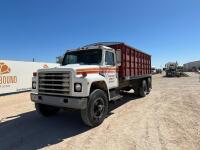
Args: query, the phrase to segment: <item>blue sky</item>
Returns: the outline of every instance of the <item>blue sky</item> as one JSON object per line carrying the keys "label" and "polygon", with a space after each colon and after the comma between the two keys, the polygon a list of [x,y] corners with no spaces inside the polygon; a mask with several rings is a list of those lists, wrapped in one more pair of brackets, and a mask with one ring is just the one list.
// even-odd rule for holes
{"label": "blue sky", "polygon": [[169,61],[177,61],[182,64],[191,61],[200,59],[200,0],[120,0],[34,0],[0,0],[0,59],[23,60],[30,60],[34,57],[36,61],[55,62],[55,57],[63,54],[67,49],[79,47],[91,43],[102,41],[121,41],[144,51],[152,55],[152,64],[158,67],[162,66]]}

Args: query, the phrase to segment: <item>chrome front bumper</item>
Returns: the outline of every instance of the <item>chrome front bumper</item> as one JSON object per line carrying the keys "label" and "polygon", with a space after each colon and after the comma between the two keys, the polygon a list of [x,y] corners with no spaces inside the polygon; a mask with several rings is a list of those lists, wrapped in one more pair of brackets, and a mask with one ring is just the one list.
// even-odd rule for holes
{"label": "chrome front bumper", "polygon": [[55,96],[44,95],[33,93],[31,93],[31,100],[36,103],[39,103],[53,106],[69,108],[80,109],[85,109],[87,106],[88,98],[83,98],[71,97]]}

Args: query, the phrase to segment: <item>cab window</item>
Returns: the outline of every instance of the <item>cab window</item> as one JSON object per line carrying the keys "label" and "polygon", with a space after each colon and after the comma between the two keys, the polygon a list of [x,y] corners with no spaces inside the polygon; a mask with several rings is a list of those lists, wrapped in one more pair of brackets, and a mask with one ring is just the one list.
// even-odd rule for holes
{"label": "cab window", "polygon": [[114,58],[114,53],[107,51],[106,50],[105,59],[105,64],[108,65],[114,66],[115,65]]}

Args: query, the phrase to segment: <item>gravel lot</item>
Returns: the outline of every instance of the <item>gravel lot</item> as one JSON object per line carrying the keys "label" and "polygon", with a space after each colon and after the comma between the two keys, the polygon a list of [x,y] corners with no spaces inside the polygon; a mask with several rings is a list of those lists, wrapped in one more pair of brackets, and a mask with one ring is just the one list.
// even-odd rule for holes
{"label": "gravel lot", "polygon": [[22,149],[26,150],[37,149],[48,149],[52,150],[59,149],[71,150],[75,149],[80,150],[80,149],[99,150],[107,149],[120,150],[158,150],[200,150],[200,82],[198,82],[198,75],[190,73],[190,77],[174,78],[166,78],[160,75],[153,76],[153,89],[151,93],[144,98],[137,98],[130,94],[121,100],[118,101],[114,104],[110,104],[110,112],[103,124],[98,127],[92,129],[84,126],[79,115],[79,112],[70,110],[66,111],[62,111],[56,116],[49,118],[44,118],[37,114],[34,108],[34,104],[30,100],[29,93],[16,94],[14,95],[0,97],[0,149],[3,150]]}

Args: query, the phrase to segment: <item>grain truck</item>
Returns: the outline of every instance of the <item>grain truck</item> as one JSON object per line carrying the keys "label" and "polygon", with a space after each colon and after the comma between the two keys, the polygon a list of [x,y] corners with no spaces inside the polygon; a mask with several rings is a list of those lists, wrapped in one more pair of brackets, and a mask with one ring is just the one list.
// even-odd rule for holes
{"label": "grain truck", "polygon": [[44,69],[40,69],[35,73],[33,73],[31,100],[35,103],[36,110],[44,116],[51,116],[57,113],[62,108],[71,108],[80,110],[81,118],[86,125],[93,127],[97,126],[102,123],[107,115],[109,102],[122,98],[121,91],[130,91],[132,88],[137,96],[144,97],[150,92],[152,87],[151,66],[151,56],[133,47],[121,42],[101,42],[84,46],[80,48],[69,50],[59,59],[61,66],[59,67]]}

